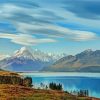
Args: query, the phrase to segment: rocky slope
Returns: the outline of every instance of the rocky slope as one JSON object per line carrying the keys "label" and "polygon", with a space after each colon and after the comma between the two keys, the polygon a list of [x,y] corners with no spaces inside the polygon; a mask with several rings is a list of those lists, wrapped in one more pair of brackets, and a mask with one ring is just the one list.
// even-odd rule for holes
{"label": "rocky slope", "polygon": [[69,71],[74,72],[72,71],[83,72],[100,72],[100,50],[93,51],[89,49],[90,50],[86,50],[80,53],[75,55],[76,56],[69,55],[71,56],[67,56],[62,58],[56,62],[51,66],[48,67],[42,70],[47,71]]}

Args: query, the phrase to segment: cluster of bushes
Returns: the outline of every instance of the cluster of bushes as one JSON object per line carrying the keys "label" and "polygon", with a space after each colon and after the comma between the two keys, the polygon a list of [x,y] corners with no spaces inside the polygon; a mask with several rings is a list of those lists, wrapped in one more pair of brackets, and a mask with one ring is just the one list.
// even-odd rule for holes
{"label": "cluster of bushes", "polygon": [[87,90],[81,90],[78,92],[78,96],[89,96],[89,91]]}
{"label": "cluster of bushes", "polygon": [[56,90],[62,90],[63,88],[62,89],[62,84],[57,84],[52,82],[52,83],[49,84],[49,89]]}
{"label": "cluster of bushes", "polygon": [[0,84],[15,84],[22,85],[23,84],[23,80],[19,77],[15,76],[0,76]]}
{"label": "cluster of bushes", "polygon": [[33,86],[32,83],[32,78],[31,77],[27,77],[23,79],[23,85],[27,87],[32,87]]}
{"label": "cluster of bushes", "polygon": [[15,85],[15,84],[24,86],[28,87],[32,87],[32,78],[30,77],[23,78],[15,76],[0,76],[0,84],[11,84]]}
{"label": "cluster of bushes", "polygon": [[89,96],[89,91],[87,90],[81,90],[77,91],[73,90],[75,91],[71,91],[71,95],[72,94],[82,97],[85,96]]}

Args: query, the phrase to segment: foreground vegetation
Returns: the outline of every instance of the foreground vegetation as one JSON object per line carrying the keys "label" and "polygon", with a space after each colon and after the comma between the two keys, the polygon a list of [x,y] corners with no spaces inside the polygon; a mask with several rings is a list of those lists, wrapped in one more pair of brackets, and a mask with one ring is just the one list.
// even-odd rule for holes
{"label": "foreground vegetation", "polygon": [[0,84],[6,84],[19,85],[28,87],[32,87],[32,78],[28,77],[25,77],[25,78],[16,73],[12,72],[4,71],[0,71]]}
{"label": "foreground vegetation", "polygon": [[[64,92],[62,89],[62,85],[60,84],[50,83],[48,87],[47,85],[46,88],[40,89],[35,89],[31,88],[32,86],[32,79],[29,77],[27,77],[25,78],[16,73],[8,72],[0,71],[0,100],[100,100],[100,99],[92,98],[80,95],[78,96],[73,95],[67,92],[68,91]],[[41,86],[43,86],[44,87],[42,83]],[[82,90],[80,93],[82,94]]]}
{"label": "foreground vegetation", "polygon": [[72,95],[68,93],[66,93],[62,91],[52,90],[48,90],[34,89],[28,87],[15,85],[1,84],[0,87],[0,100],[100,100],[100,99],[95,99],[87,97],[79,97]]}

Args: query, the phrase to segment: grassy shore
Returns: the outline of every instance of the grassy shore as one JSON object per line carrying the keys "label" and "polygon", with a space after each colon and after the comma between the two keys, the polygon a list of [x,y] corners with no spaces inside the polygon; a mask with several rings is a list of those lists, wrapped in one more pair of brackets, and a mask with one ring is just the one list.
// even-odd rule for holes
{"label": "grassy shore", "polygon": [[[93,98],[89,97],[78,97],[73,95],[69,93],[66,93],[62,91],[52,90],[46,90],[38,89],[34,89],[30,87],[23,86],[16,84],[0,84],[0,100],[100,100],[100,99]],[[19,77],[21,76],[16,73],[11,72],[7,72],[1,71],[0,74],[0,76],[15,76]]]}
{"label": "grassy shore", "polygon": [[0,100],[100,100],[100,99],[95,99],[87,97],[79,97],[72,95],[68,93],[64,93],[63,91],[45,90],[34,89],[22,86],[15,85],[1,84],[0,87]]}

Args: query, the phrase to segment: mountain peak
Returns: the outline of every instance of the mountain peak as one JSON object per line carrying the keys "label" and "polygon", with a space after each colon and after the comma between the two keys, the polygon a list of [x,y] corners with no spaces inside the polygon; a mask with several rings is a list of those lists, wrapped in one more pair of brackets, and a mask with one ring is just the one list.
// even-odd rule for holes
{"label": "mountain peak", "polygon": [[22,48],[16,51],[15,50],[14,57],[21,57],[26,58],[33,59],[32,53],[31,52],[28,48],[24,47],[22,47]]}
{"label": "mountain peak", "polygon": [[88,49],[78,54],[76,54],[76,57],[81,59],[82,58],[89,56],[94,52],[90,49]]}
{"label": "mountain peak", "polygon": [[22,52],[27,51],[29,49],[27,47],[23,47],[19,50]]}
{"label": "mountain peak", "polygon": [[83,52],[92,52],[92,49],[88,49]]}

